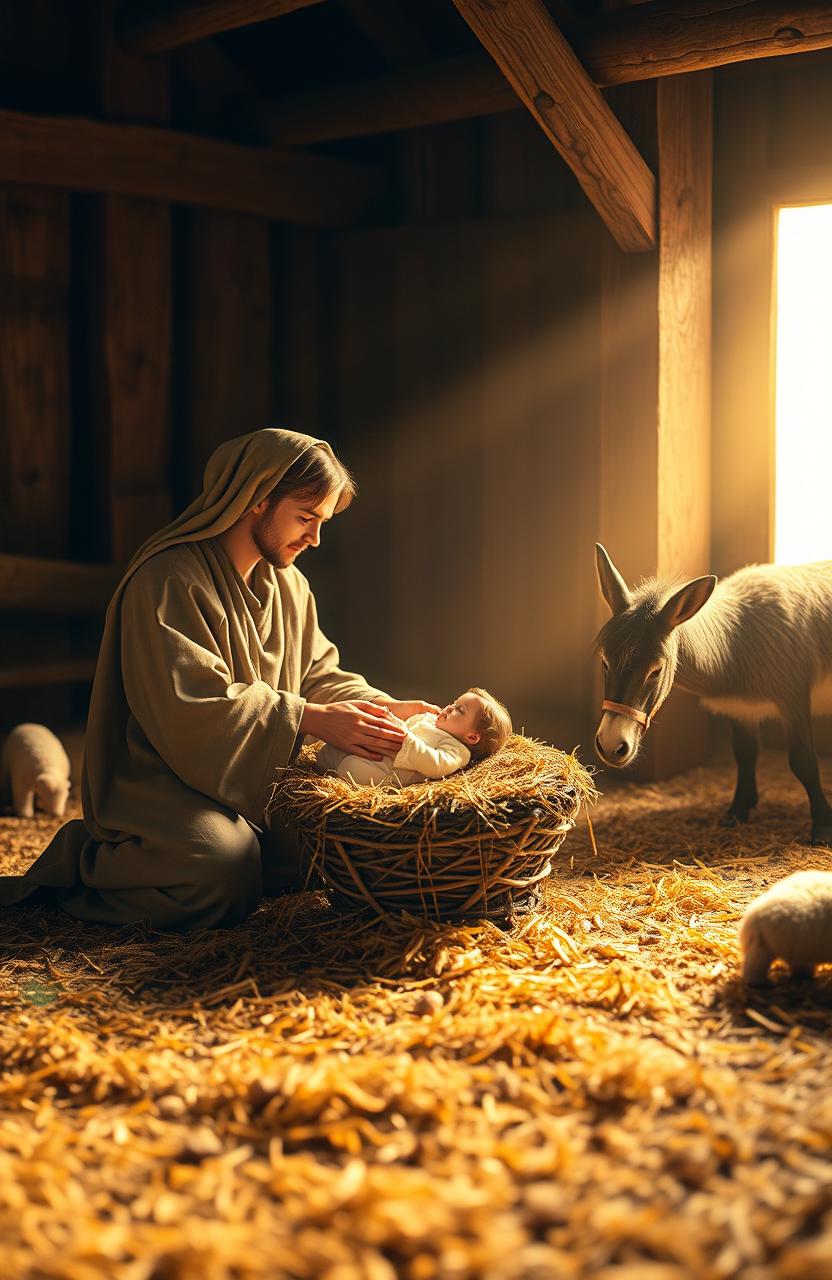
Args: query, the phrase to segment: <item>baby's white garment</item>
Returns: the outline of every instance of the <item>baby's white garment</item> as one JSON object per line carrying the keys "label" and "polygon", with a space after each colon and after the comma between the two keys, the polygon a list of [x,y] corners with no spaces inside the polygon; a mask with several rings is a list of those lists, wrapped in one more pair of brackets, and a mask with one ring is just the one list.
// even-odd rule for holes
{"label": "baby's white garment", "polygon": [[406,719],[407,734],[396,756],[374,761],[344,752],[326,743],[317,754],[318,765],[360,785],[379,783],[395,786],[405,786],[428,779],[437,779],[447,776],[468,764],[472,756],[466,745],[436,725],[436,716],[431,713],[421,713]]}

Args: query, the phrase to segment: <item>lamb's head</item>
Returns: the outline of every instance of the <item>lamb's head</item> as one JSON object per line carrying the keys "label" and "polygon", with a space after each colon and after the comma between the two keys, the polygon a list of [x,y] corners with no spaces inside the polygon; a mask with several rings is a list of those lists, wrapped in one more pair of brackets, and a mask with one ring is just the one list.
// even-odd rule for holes
{"label": "lamb's head", "polygon": [[601,591],[613,615],[597,635],[595,643],[604,669],[604,701],[606,705],[600,720],[595,741],[596,753],[605,764],[620,768],[633,763],[650,720],[671,691],[678,663],[678,627],[696,614],[708,600],[717,582],[716,576],[708,575],[681,586],[651,579],[630,590],[602,545],[596,543],[596,564]]}
{"label": "lamb's head", "polygon": [[52,816],[64,816],[66,809],[70,788],[70,783],[67,777],[56,771],[45,771],[37,776],[35,780],[35,792],[41,809],[46,813]]}

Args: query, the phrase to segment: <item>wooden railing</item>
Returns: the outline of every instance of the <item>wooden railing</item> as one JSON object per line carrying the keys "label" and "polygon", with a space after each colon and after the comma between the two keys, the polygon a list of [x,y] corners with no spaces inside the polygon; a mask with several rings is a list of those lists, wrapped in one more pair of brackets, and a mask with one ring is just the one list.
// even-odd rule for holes
{"label": "wooden railing", "polygon": [[[79,617],[104,613],[120,576],[119,571],[112,565],[88,564],[6,554],[0,554],[0,612],[39,613],[56,617]],[[47,661],[15,662],[0,666],[0,689],[42,685],[55,685],[91,681],[95,668],[95,659],[91,657],[59,657]]]}

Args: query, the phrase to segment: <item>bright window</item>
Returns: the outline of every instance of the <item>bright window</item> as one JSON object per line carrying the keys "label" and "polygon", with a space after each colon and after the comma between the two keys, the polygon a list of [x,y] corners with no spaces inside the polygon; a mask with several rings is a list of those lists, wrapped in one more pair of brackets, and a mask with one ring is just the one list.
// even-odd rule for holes
{"label": "bright window", "polygon": [[780,208],[777,243],[776,382],[775,562],[789,564],[832,558],[832,204]]}

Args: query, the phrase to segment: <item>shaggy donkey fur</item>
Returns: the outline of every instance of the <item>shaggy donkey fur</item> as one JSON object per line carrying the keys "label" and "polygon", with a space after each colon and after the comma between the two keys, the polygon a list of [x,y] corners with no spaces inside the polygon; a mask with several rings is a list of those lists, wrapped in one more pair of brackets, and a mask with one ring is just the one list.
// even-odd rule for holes
{"label": "shaggy donkey fur", "polygon": [[[630,590],[603,547],[595,545],[599,584],[613,615],[595,640],[605,668],[605,698],[651,714],[662,704],[674,683],[697,696],[708,709],[732,718],[733,744],[738,769],[736,791],[725,820],[744,823],[757,802],[756,767],[760,721],[779,716],[786,728],[790,766],[806,790],[810,802],[813,843],[832,844],[832,811],[821,787],[812,735],[811,714],[832,712],[832,561],[796,566],[752,565],[718,582],[711,574],[680,585],[651,579]],[[599,725],[595,746],[602,761],[619,768],[633,762],[643,733],[637,722],[618,712],[604,711]]]}

